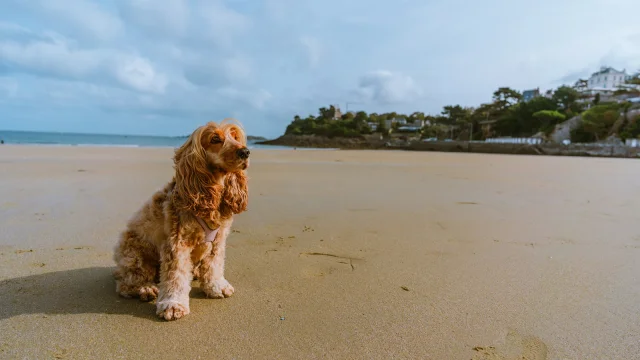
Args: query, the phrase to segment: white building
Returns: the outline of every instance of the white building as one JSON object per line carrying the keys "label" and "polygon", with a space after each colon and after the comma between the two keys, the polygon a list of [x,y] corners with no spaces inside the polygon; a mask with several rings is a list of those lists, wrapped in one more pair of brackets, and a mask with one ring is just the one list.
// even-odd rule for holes
{"label": "white building", "polygon": [[592,74],[588,81],[588,89],[591,90],[610,89],[614,91],[620,85],[624,84],[627,78],[627,75],[625,70],[620,71],[616,70],[611,67],[601,67],[600,71],[596,72]]}

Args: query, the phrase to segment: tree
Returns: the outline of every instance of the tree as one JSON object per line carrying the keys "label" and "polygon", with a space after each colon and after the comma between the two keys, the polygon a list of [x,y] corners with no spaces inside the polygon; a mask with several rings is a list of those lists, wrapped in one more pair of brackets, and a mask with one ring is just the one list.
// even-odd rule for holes
{"label": "tree", "polygon": [[631,139],[640,137],[640,127],[638,123],[640,120],[640,114],[633,119],[632,120],[627,122],[624,127],[622,131],[620,131],[619,135],[622,140]]}
{"label": "tree", "polygon": [[600,93],[597,93],[594,98],[593,103],[594,105],[598,105],[600,102]]}
{"label": "tree", "polygon": [[495,115],[496,111],[495,104],[491,103],[485,103],[478,106],[480,107],[475,108],[471,116],[472,116],[473,120],[478,121],[480,121],[489,120],[491,115]]}
{"label": "tree", "polygon": [[427,125],[423,127],[422,132],[422,138],[437,138],[439,139],[444,137],[447,136],[448,126],[440,124],[434,124],[432,125]]}
{"label": "tree", "polygon": [[542,125],[540,121],[532,116],[533,114],[540,111],[549,110],[555,111],[557,107],[553,100],[543,97],[536,97],[527,102],[521,102],[509,108],[498,116],[495,130],[498,135],[509,136],[530,136],[540,131]]}
{"label": "tree", "polygon": [[582,79],[580,79],[576,81],[575,86],[577,88],[587,88],[588,86],[588,80]]}
{"label": "tree", "polygon": [[586,111],[582,114],[582,121],[583,119],[582,127],[585,132],[591,134],[595,139],[597,141],[607,136],[611,128],[619,117],[619,113],[617,104],[613,105],[598,105]]}
{"label": "tree", "polygon": [[414,112],[408,117],[408,121],[412,122],[425,120],[425,114],[422,112]]}
{"label": "tree", "polygon": [[355,116],[353,120],[355,127],[357,131],[362,133],[369,134],[371,131],[368,124],[369,118],[366,112],[362,111],[360,111],[355,114]]}
{"label": "tree", "polygon": [[566,119],[565,115],[554,110],[543,110],[535,113],[531,116],[539,123],[538,129],[548,135],[554,129],[556,124],[563,122]]}
{"label": "tree", "polygon": [[522,96],[519,92],[508,87],[501,87],[493,93],[493,101],[497,108],[502,111],[509,107],[514,105],[519,102]]}
{"label": "tree", "polygon": [[376,132],[380,133],[384,135],[388,134],[388,129],[386,128],[386,124],[384,119],[379,119],[376,130]]}
{"label": "tree", "polygon": [[360,111],[355,114],[355,119],[359,121],[366,122],[369,120],[369,117],[366,112],[362,111]]}
{"label": "tree", "polygon": [[585,143],[592,142],[596,140],[593,134],[590,133],[584,130],[585,129],[581,126],[571,131],[570,136],[571,142],[576,143]]}
{"label": "tree", "polygon": [[428,126],[427,123],[431,125],[433,125],[437,123],[438,121],[438,117],[431,115],[425,115],[425,126]]}
{"label": "tree", "polygon": [[344,120],[352,120],[356,117],[355,116],[352,112],[348,112],[344,114],[343,114],[341,119]]}
{"label": "tree", "polygon": [[580,111],[579,107],[576,102],[580,97],[578,92],[574,89],[570,87],[566,86],[560,86],[554,93],[552,98],[559,108],[560,106],[566,114],[570,110],[575,113]]}
{"label": "tree", "polygon": [[464,108],[459,105],[449,105],[444,107],[441,113],[446,119],[446,123],[449,125],[465,123],[468,123],[472,112],[471,108]]}
{"label": "tree", "polygon": [[330,110],[325,107],[321,107],[320,109],[319,107],[319,117],[324,119],[328,119],[330,118],[329,111]]}

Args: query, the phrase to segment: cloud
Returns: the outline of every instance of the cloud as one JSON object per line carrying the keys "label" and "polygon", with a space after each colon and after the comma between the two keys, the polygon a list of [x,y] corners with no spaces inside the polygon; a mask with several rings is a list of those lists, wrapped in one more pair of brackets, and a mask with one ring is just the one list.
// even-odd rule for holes
{"label": "cloud", "polygon": [[119,14],[125,22],[148,35],[155,38],[179,38],[185,35],[189,24],[190,11],[188,1],[184,0],[117,0],[116,2]]}
{"label": "cloud", "polygon": [[232,42],[235,37],[248,31],[251,25],[251,20],[239,12],[232,9],[226,6],[222,0],[199,0],[196,5],[198,17],[202,22],[202,27],[199,32],[203,34],[204,38],[211,41],[218,46],[233,46]]}
{"label": "cloud", "polygon": [[571,71],[557,80],[554,84],[570,84],[580,79],[587,79],[601,67],[610,66],[620,70],[626,70],[627,74],[632,74],[640,70],[640,32],[633,32],[625,36],[618,37],[604,43],[602,47],[592,57],[588,59],[588,66],[576,71]]}
{"label": "cloud", "polygon": [[163,92],[167,82],[164,75],[155,70],[153,66],[148,60],[137,55],[106,49],[81,49],[71,40],[59,34],[47,32],[23,42],[18,42],[10,40],[0,40],[0,59],[5,65],[6,71],[18,73],[30,73],[45,77],[53,77],[80,80],[89,80],[123,86],[145,92]]}
{"label": "cloud", "polygon": [[620,70],[625,69],[629,72],[636,72],[640,67],[640,32],[634,33],[627,36],[618,38],[611,42],[610,47],[600,60],[600,65],[605,66],[615,66]]}
{"label": "cloud", "polygon": [[248,58],[241,55],[233,55],[228,57],[211,55],[207,56],[200,54],[185,54],[182,57],[183,68],[182,72],[186,80],[193,84],[198,86],[215,87],[229,86],[233,84],[246,83],[251,81],[253,73],[252,62]]}
{"label": "cloud", "polygon": [[[67,131],[106,131],[120,133],[187,133],[200,122],[236,115],[252,134],[279,135],[295,113],[316,114],[318,107],[349,102],[358,110],[438,113],[447,104],[473,106],[490,99],[492,92],[502,85],[520,90],[538,87],[544,89],[587,76],[603,64],[630,71],[640,69],[640,25],[616,16],[602,16],[602,0],[584,0],[577,8],[573,2],[539,1],[534,7],[509,0],[486,0],[482,2],[400,0],[395,2],[355,0],[123,0],[4,0],[0,17],[0,113],[0,128],[26,127]],[[638,0],[610,0],[628,14],[640,12]]]}
{"label": "cloud", "polygon": [[422,91],[413,78],[409,76],[384,70],[379,70],[365,75],[360,78],[357,91],[362,101],[371,101],[382,104],[391,104],[406,103],[414,101],[422,95]]}
{"label": "cloud", "polygon": [[320,41],[316,38],[308,36],[301,36],[300,41],[305,50],[306,55],[309,67],[313,69],[317,67],[319,64],[323,49]]}
{"label": "cloud", "polygon": [[220,95],[228,99],[238,101],[242,103],[250,105],[258,109],[263,109],[265,105],[273,96],[267,91],[263,89],[260,89],[256,91],[245,91],[234,88],[228,87],[217,89],[216,94]]}
{"label": "cloud", "polygon": [[101,51],[75,49],[73,44],[59,34],[51,33],[46,33],[34,38],[39,38],[38,40],[22,42],[18,42],[10,40],[0,40],[0,58],[6,66],[17,72],[31,72],[46,76],[56,76],[77,78],[94,72],[105,60],[105,52]]}
{"label": "cloud", "polygon": [[115,69],[116,78],[123,84],[140,91],[145,92],[163,93],[167,84],[167,80],[164,75],[157,72],[148,60],[137,56],[124,56],[118,60]]}
{"label": "cloud", "polygon": [[224,60],[223,64],[225,72],[228,78],[232,81],[246,81],[250,79],[252,75],[252,66],[251,62],[248,58],[241,56],[234,56]]}
{"label": "cloud", "polygon": [[40,17],[45,18],[47,22],[54,24],[61,29],[80,38],[103,41],[108,41],[122,34],[124,26],[120,18],[107,10],[101,6],[100,2],[96,2],[87,0],[67,0],[63,1],[39,0],[32,0],[28,1],[18,0],[6,0],[3,5],[8,13],[15,11],[20,11]]}
{"label": "cloud", "polygon": [[577,80],[582,79],[588,79],[593,72],[595,72],[594,69],[590,68],[586,68],[581,70],[575,71],[573,71],[565,75],[556,81],[556,83],[563,84],[572,84],[576,82]]}

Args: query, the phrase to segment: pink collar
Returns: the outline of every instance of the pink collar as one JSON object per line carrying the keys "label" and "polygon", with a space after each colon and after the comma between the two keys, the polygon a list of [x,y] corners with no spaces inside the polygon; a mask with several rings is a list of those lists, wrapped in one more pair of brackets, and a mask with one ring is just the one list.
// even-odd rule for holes
{"label": "pink collar", "polygon": [[213,242],[215,239],[220,227],[217,228],[213,230],[211,230],[205,222],[205,221],[200,218],[201,217],[196,217],[196,218],[200,225],[203,229],[205,233],[205,237],[204,241],[207,242]]}

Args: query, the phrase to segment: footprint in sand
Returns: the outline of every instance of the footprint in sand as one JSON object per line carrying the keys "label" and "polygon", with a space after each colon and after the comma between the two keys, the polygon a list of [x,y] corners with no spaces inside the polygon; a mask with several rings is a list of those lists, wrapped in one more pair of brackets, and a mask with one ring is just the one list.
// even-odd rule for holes
{"label": "footprint in sand", "polygon": [[473,348],[474,354],[471,360],[546,360],[548,352],[546,344],[536,337],[532,336],[524,336],[515,331],[511,330],[507,334],[502,344],[494,346],[478,346]]}
{"label": "footprint in sand", "polygon": [[310,263],[310,265],[304,268],[302,272],[305,277],[319,277],[335,273],[336,272],[352,272],[356,270],[357,263],[364,260],[363,259],[321,252],[305,252],[300,254],[300,256],[306,258]]}

